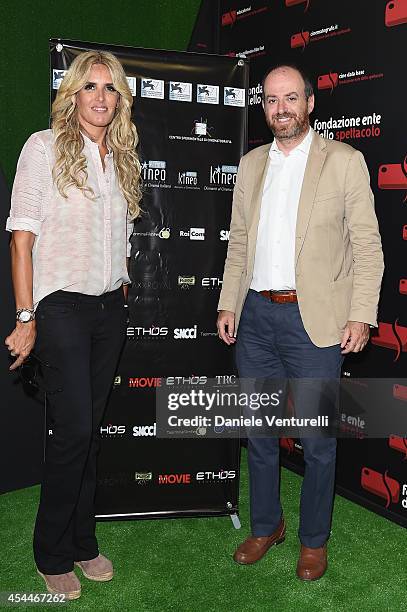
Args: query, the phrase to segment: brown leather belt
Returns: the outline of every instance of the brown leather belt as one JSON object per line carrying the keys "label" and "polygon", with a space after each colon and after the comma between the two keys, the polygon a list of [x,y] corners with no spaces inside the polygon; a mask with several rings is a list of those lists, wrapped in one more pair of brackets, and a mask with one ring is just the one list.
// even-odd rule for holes
{"label": "brown leather belt", "polygon": [[297,294],[295,290],[279,291],[263,290],[258,292],[263,296],[269,299],[270,301],[278,303],[292,303],[297,302]]}

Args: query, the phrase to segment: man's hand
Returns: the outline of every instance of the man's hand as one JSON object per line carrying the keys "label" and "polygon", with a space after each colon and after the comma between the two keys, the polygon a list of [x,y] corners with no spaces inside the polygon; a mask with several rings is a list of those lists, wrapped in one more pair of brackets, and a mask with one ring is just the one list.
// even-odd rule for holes
{"label": "man's hand", "polygon": [[235,343],[237,338],[233,337],[235,325],[235,314],[232,312],[223,310],[219,312],[217,321],[218,335],[226,344],[230,345]]}
{"label": "man's hand", "polygon": [[17,322],[14,331],[5,339],[5,343],[12,356],[17,358],[8,370],[14,370],[20,366],[29,355],[35,343],[36,335],[36,329],[35,320],[25,323]]}
{"label": "man's hand", "polygon": [[343,334],[341,345],[342,351],[340,352],[344,355],[353,352],[360,352],[366,345],[369,339],[369,325],[365,323],[352,321],[348,321]]}

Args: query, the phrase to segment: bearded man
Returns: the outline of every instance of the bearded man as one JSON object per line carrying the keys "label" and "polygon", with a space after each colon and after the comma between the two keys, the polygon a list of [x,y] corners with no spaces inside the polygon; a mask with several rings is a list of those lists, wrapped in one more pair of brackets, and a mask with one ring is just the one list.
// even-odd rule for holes
{"label": "bearded man", "polygon": [[[309,116],[314,107],[313,87],[309,79],[296,65],[279,64],[268,71],[263,81],[263,107],[267,124],[275,137],[273,143],[256,148],[241,159],[234,194],[229,244],[219,305],[218,334],[227,345],[236,344],[236,359],[240,378],[339,380],[344,355],[362,350],[369,340],[369,326],[376,326],[378,300],[383,270],[383,256],[368,171],[362,154],[347,144],[323,139],[310,127]],[[315,580],[322,577],[327,567],[327,542],[330,532],[334,492],[336,438],[331,436],[310,436],[300,435],[304,453],[305,473],[302,485],[299,528],[300,550],[296,576],[304,580]],[[279,496],[279,437],[248,437],[248,454],[250,481],[251,534],[234,553],[234,560],[242,565],[259,561],[273,545],[284,541],[286,526]],[[314,415],[323,397],[323,383],[317,394],[297,394],[294,404],[297,416]]]}

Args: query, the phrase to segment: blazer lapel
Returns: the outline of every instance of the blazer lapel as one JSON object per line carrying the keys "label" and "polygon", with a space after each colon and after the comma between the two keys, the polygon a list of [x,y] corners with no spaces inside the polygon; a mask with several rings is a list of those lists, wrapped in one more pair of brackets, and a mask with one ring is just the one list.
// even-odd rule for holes
{"label": "blazer lapel", "polygon": [[269,152],[270,147],[268,147],[260,152],[262,153],[258,158],[252,172],[253,189],[251,195],[248,199],[250,203],[250,207],[247,214],[248,239],[247,252],[247,278],[250,282],[254,266],[255,254],[259,221],[262,199],[263,189],[269,166],[270,161]]}
{"label": "blazer lapel", "polygon": [[248,200],[251,204],[248,213],[247,224],[249,228],[249,232],[253,227],[256,231],[256,237],[257,235],[257,230],[259,219],[264,185],[268,170],[270,161],[269,153],[270,147],[267,147],[261,151],[261,153],[256,161],[256,165],[251,172],[251,179],[253,187],[252,193]]}
{"label": "blazer lapel", "polygon": [[327,153],[327,146],[323,139],[316,133],[314,133],[305,170],[298,209],[296,227],[296,235],[295,266],[303,245],[307,230],[318,184]]}

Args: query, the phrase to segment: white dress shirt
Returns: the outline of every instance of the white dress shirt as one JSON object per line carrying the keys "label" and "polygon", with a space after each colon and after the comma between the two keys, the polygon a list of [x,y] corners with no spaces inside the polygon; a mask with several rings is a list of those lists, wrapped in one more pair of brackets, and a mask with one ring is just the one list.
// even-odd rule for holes
{"label": "white dress shirt", "polygon": [[32,252],[33,272],[33,297],[34,307],[47,295],[58,290],[64,290],[92,295],[101,295],[130,282],[126,266],[126,258],[130,253],[129,237],[132,231],[132,226],[127,217],[127,203],[119,188],[115,172],[112,151],[105,156],[105,170],[104,172],[97,144],[84,135],[84,154],[86,158],[88,176],[87,185],[93,189],[95,199],[87,198],[82,191],[74,187],[67,188],[67,199],[61,196],[52,177],[52,169],[55,163],[54,138],[51,129],[31,134],[20,155],[13,187],[10,213],[6,227],[7,231],[24,230],[36,234]]}
{"label": "white dress shirt", "polygon": [[257,291],[266,290],[295,290],[295,233],[298,207],[305,170],[314,131],[310,128],[304,140],[286,156],[278,147],[275,139],[272,144],[269,152],[270,162],[264,185],[257,238],[253,276],[250,288]]}

